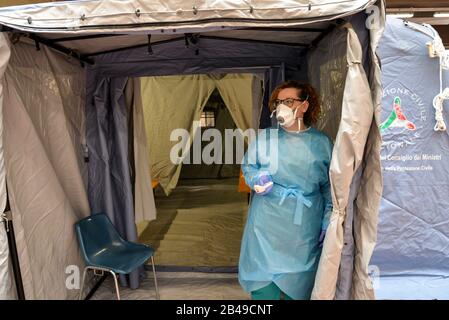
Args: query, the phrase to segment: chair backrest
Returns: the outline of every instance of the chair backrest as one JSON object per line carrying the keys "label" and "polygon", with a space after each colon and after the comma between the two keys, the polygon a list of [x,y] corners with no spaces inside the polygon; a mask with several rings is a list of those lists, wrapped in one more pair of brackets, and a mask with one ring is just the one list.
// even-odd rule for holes
{"label": "chair backrest", "polygon": [[103,213],[99,213],[90,216],[77,222],[75,226],[76,231],[81,251],[86,261],[89,262],[91,257],[101,251],[115,244],[116,245],[124,241],[117,232],[107,215]]}

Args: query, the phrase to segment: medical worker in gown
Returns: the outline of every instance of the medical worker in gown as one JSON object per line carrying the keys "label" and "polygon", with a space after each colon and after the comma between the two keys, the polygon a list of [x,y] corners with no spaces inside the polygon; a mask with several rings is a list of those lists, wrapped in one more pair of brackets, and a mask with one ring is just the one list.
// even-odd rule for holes
{"label": "medical worker in gown", "polygon": [[328,173],[332,151],[332,143],[328,137],[311,126],[317,121],[320,111],[319,99],[312,86],[294,81],[288,81],[275,88],[270,99],[270,108],[278,122],[278,127],[260,130],[257,137],[249,146],[242,163],[242,169],[246,183],[254,192],[252,196],[242,242],[239,265],[239,282],[246,291],[251,293],[252,299],[276,300],[281,299],[310,299],[323,242],[332,209],[332,203]]}

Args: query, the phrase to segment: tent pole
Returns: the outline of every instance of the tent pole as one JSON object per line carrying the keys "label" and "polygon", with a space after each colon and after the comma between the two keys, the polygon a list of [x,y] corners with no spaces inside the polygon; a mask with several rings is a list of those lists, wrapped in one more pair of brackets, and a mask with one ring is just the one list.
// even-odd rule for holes
{"label": "tent pole", "polygon": [[[16,287],[18,300],[25,300],[25,296],[24,291],[22,279],[20,267],[15,238],[14,230],[12,221],[9,216],[5,219],[5,227],[6,227],[9,250],[11,259]],[[12,211],[8,211],[5,215],[10,215]]]}
{"label": "tent pole", "polygon": [[237,42],[250,43],[260,44],[273,45],[277,45],[295,47],[308,47],[309,45],[310,44],[302,43],[292,43],[273,41],[258,40],[250,39],[233,38],[229,37],[207,36],[200,35],[199,38],[200,40],[203,39],[227,41]]}
{"label": "tent pole", "polygon": [[50,40],[54,43],[59,42],[76,41],[93,39],[106,38],[111,37],[115,37],[126,36],[129,34],[94,34],[92,35],[87,35],[68,37],[57,38],[53,38]]}
{"label": "tent pole", "polygon": [[[87,54],[86,57],[87,58],[99,55],[118,52],[134,49],[146,47],[148,47],[149,43],[148,40],[145,44],[141,44],[124,47],[98,52]],[[153,48],[163,44],[179,41],[186,39],[183,37],[178,37],[172,39],[164,40],[151,43],[151,47]]]}
{"label": "tent pole", "polygon": [[72,50],[61,45],[55,43],[50,40],[44,38],[36,35],[34,34],[28,34],[29,38],[33,40],[38,43],[41,43],[55,50],[74,58],[80,61],[83,67],[84,62],[85,63],[90,65],[94,65],[94,61],[90,58],[84,56]]}
{"label": "tent pole", "polygon": [[[247,28],[236,29],[236,30],[257,31],[268,31],[273,32],[271,31],[292,32],[300,32],[321,33],[327,30],[323,28],[295,28],[297,27],[289,28],[281,28],[271,27],[273,28],[265,27],[249,27]],[[77,36],[69,37],[53,38],[50,40],[54,43],[59,42],[75,41],[92,39],[112,37],[116,37],[125,36],[129,34],[123,33],[119,33],[117,34],[93,34]],[[161,32],[155,32],[152,34],[158,34]]]}
{"label": "tent pole", "polygon": [[[293,43],[279,42],[258,40],[246,39],[209,36],[198,35],[197,41],[201,41],[201,39],[205,39],[214,40],[235,42],[254,43],[270,45],[278,45],[296,47],[309,47],[309,44],[301,43]],[[148,47],[148,40],[145,44],[141,44],[124,47],[98,52],[88,54],[84,57],[88,58],[100,55],[112,53],[141,48]],[[179,37],[171,39],[159,41],[151,43],[152,48],[156,47],[160,45],[180,41],[184,41],[187,45],[188,35],[190,34],[186,34],[182,37]]]}
{"label": "tent pole", "polygon": [[53,49],[80,61],[83,68],[85,63],[90,65],[94,65],[94,60],[90,58],[86,57],[71,49],[58,44],[53,41],[31,33],[22,33],[12,28],[5,26],[0,26],[0,32],[6,32],[17,33],[21,35],[25,35],[31,39],[35,41],[36,48],[39,52],[40,49],[39,44],[43,44]]}

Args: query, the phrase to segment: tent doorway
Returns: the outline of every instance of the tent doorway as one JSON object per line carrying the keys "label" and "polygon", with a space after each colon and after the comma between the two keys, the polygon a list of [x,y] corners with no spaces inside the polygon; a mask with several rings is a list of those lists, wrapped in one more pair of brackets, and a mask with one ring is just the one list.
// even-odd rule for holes
{"label": "tent doorway", "polygon": [[[176,186],[168,195],[159,183],[154,189],[157,218],[151,222],[146,221],[137,225],[139,241],[150,245],[156,250],[155,263],[164,297],[175,299],[181,297],[192,299],[248,299],[247,295],[241,288],[237,280],[237,269],[240,251],[240,246],[248,208],[247,195],[238,191],[240,166],[235,160],[230,164],[225,164],[225,129],[236,130],[237,126],[218,89],[214,88],[200,112],[200,126],[195,136],[202,137],[209,130],[218,130],[222,136],[221,151],[222,162],[208,164],[201,159],[200,163],[194,161],[193,142],[190,147],[187,159],[182,166]],[[148,290],[126,291],[134,297],[147,296]],[[108,298],[106,287],[112,283],[106,284],[95,298]],[[200,151],[201,155],[210,142],[200,140]],[[142,282],[142,288],[147,288],[148,278]],[[153,130],[158,130],[157,126],[163,126],[165,122],[158,122]],[[237,144],[233,143],[233,155],[236,155],[235,148]]]}
{"label": "tent doorway", "polygon": [[[155,201],[157,212],[157,219],[150,222],[143,222],[138,225],[139,240],[150,245],[157,250],[155,259],[158,270],[185,270],[225,272],[236,272],[239,258],[241,240],[248,207],[246,194],[238,192],[240,166],[235,160],[230,164],[225,163],[225,130],[236,130],[237,126],[230,113],[218,90],[214,89],[201,112],[200,125],[196,137],[202,137],[209,130],[218,130],[222,136],[221,147],[221,160],[213,163],[205,163],[202,158],[199,163],[194,161],[193,142],[190,147],[189,152],[183,165],[176,188],[167,196],[159,184],[155,189]],[[201,155],[210,142],[201,140]],[[233,143],[233,154],[235,158],[236,143]]]}

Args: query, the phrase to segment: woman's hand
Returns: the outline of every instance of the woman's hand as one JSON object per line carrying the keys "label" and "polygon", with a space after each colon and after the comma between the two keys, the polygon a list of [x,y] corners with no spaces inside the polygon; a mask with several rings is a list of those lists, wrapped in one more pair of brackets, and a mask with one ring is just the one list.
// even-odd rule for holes
{"label": "woman's hand", "polygon": [[271,175],[263,173],[258,177],[258,181],[255,183],[254,188],[257,194],[263,195],[267,194],[271,191],[273,187],[273,183]]}

